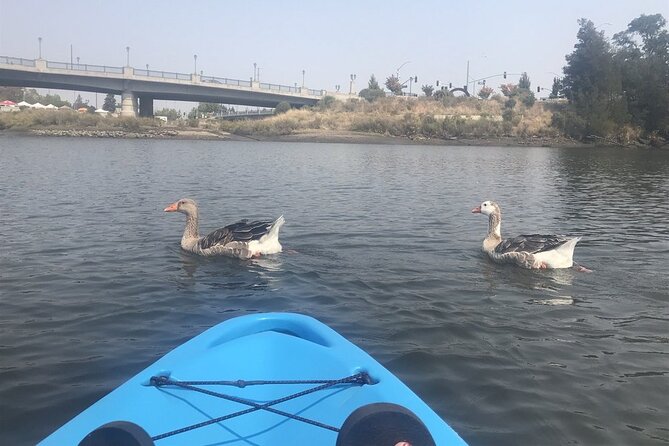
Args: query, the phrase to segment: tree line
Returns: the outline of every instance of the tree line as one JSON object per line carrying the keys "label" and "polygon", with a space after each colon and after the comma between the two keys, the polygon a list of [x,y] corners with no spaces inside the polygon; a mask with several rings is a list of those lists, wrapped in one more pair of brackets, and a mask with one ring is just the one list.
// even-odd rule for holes
{"label": "tree line", "polygon": [[666,19],[660,14],[638,16],[629,23],[626,29],[613,35],[611,40],[589,20],[580,18],[576,44],[573,52],[566,56],[567,65],[563,69],[564,77],[554,79],[552,96],[564,96],[568,101],[568,106],[553,116],[554,125],[561,129],[568,135],[581,139],[592,137],[614,138],[622,141],[642,137],[669,139],[669,34],[666,28]]}

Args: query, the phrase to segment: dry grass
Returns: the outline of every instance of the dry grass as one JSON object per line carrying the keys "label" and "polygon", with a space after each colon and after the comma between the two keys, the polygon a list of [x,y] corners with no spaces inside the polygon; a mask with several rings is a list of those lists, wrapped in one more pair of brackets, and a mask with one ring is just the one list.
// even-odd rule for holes
{"label": "dry grass", "polygon": [[[326,106],[290,110],[284,113],[260,120],[222,121],[200,121],[200,126],[213,130],[220,130],[240,135],[279,136],[308,130],[368,132],[382,135],[446,139],[456,137],[468,137],[479,138],[509,136],[523,137],[542,136],[556,136],[558,132],[551,125],[553,111],[539,103],[528,109],[518,102],[511,113],[504,106],[505,98],[495,97],[488,100],[460,97],[449,97],[439,100],[424,97],[408,100],[404,98],[386,97],[371,103],[364,100],[333,101]],[[13,129],[22,130],[40,128],[113,130],[137,131],[160,126],[160,121],[147,118],[110,118],[64,111],[26,110],[18,113],[0,113],[0,129]],[[630,129],[623,129],[624,139],[632,139],[634,132]]]}
{"label": "dry grass", "polygon": [[335,101],[328,108],[321,107],[293,110],[263,120],[223,121],[220,125],[221,130],[242,135],[260,135],[264,136],[285,135],[304,130],[355,131],[397,136],[436,138],[465,137],[534,136],[551,136],[557,133],[551,126],[552,113],[540,104],[535,104],[530,110],[519,104],[515,106],[514,113],[515,119],[511,122],[503,122],[504,99],[492,98],[488,100],[449,97],[441,101],[430,98],[421,98],[409,100],[387,96],[372,103],[362,100],[351,100],[347,102]]}
{"label": "dry grass", "polygon": [[100,116],[89,113],[79,113],[67,110],[54,111],[50,110],[24,110],[19,112],[10,112],[0,113],[0,130],[8,129],[15,130],[42,129],[54,128],[59,129],[119,130],[136,131],[148,128],[154,128],[160,126],[160,122],[150,118],[117,118]]}

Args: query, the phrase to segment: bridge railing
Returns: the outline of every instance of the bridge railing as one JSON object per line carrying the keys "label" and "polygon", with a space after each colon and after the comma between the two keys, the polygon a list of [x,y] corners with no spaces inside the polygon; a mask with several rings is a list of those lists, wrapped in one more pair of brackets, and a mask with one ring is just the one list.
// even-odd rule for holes
{"label": "bridge railing", "polygon": [[133,70],[134,75],[144,76],[157,78],[168,79],[191,80],[191,75],[182,73],[170,72],[152,70],[134,69]]}
{"label": "bridge railing", "polygon": [[35,67],[35,61],[31,59],[27,59],[19,58],[14,57],[0,56],[0,63],[10,65],[20,65],[30,67]]}
{"label": "bridge railing", "polygon": [[231,85],[236,86],[251,87],[251,82],[242,80],[234,79],[222,78],[211,76],[201,76],[201,81],[208,83],[220,84]]}
{"label": "bridge railing", "polygon": [[85,64],[75,64],[59,62],[47,61],[46,64],[47,68],[61,69],[68,70],[81,71],[102,73],[106,73],[123,74],[123,67],[115,67],[95,65]]}
{"label": "bridge railing", "polygon": [[260,83],[260,88],[268,90],[277,92],[281,92],[298,93],[299,89],[296,87],[286,86],[277,84],[265,83]]}
{"label": "bridge railing", "polygon": [[[116,67],[110,66],[60,62],[50,61],[45,61],[47,68],[87,72],[104,73],[124,74],[124,67]],[[133,68],[132,74],[139,76],[143,76],[155,78],[184,80],[191,81],[193,75],[183,73],[138,69]],[[200,76],[200,81],[206,83],[220,84],[244,87],[253,87],[252,81],[216,77],[214,76]],[[303,92],[302,88],[270,83],[260,83],[259,88],[263,90],[268,90],[274,92],[299,94]],[[4,56],[0,56],[0,64],[13,65],[19,65],[29,67],[36,67],[36,60]],[[325,90],[307,89],[307,94],[313,96],[325,96]]]}

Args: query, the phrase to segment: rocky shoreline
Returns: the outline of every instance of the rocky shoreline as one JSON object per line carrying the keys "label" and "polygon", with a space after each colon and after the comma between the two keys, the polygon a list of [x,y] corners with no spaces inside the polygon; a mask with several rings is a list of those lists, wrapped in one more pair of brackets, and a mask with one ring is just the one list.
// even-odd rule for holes
{"label": "rocky shoreline", "polygon": [[163,129],[134,131],[116,130],[100,130],[78,129],[36,129],[29,132],[31,135],[40,136],[71,137],[109,138],[169,138],[178,136],[178,131]]}
{"label": "rocky shoreline", "polygon": [[[315,130],[301,131],[285,135],[252,135],[244,136],[204,129],[156,128],[148,128],[136,130],[66,129],[43,128],[19,132],[12,129],[11,133],[37,136],[54,137],[122,138],[133,139],[172,139],[195,140],[220,140],[243,141],[332,143],[392,145],[472,146],[488,146],[553,147],[558,148],[577,147],[588,148],[612,145],[601,141],[593,143],[587,143],[563,137],[493,137],[467,138],[433,139],[422,137],[400,137],[370,133],[347,131]],[[650,145],[638,143],[630,146],[621,146],[621,148],[651,148]],[[667,149],[669,146],[666,144],[659,148]]]}

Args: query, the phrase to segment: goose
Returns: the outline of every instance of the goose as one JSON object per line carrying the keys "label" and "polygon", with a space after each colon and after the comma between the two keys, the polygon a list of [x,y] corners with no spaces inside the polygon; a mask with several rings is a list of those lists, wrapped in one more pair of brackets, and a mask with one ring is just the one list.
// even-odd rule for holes
{"label": "goose", "polygon": [[471,212],[487,215],[489,219],[488,232],[482,246],[484,252],[494,261],[501,263],[509,263],[530,269],[544,269],[569,268],[574,265],[573,258],[574,249],[580,237],[567,237],[559,235],[544,235],[538,234],[524,235],[507,239],[501,239],[501,211],[499,205],[493,201],[484,201],[481,205],[474,208]]}
{"label": "goose", "polygon": [[273,254],[283,251],[278,239],[279,231],[285,221],[282,215],[274,221],[253,221],[243,220],[218,229],[203,237],[199,236],[198,205],[193,199],[183,198],[166,207],[163,212],[179,212],[186,215],[186,226],[181,241],[181,247],[185,250],[201,256],[214,256],[223,255],[243,259],[247,259],[265,254]]}

